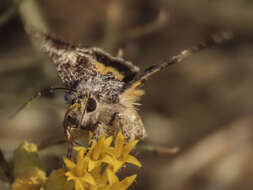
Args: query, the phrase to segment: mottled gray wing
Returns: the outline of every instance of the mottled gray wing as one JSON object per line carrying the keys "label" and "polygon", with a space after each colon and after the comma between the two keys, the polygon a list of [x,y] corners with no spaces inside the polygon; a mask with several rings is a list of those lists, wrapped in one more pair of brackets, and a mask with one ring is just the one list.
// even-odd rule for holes
{"label": "mottled gray wing", "polygon": [[31,38],[35,45],[51,58],[56,67],[58,73],[62,81],[68,86],[73,86],[76,82],[81,80],[83,76],[88,73],[92,74],[96,74],[94,65],[92,64],[93,60],[91,56],[87,54],[79,48],[69,43],[63,41],[51,35],[29,28],[28,32]]}
{"label": "mottled gray wing", "polygon": [[132,63],[121,58],[111,56],[111,55],[98,48],[92,47],[87,48],[65,42],[51,35],[29,28],[28,27],[28,32],[35,43],[39,48],[51,58],[56,67],[58,73],[62,81],[68,86],[72,86],[79,81],[86,75],[90,76],[95,75],[98,73],[104,75],[110,72],[114,74],[115,78],[126,82],[131,80],[135,77],[139,70],[140,69],[132,64]]}

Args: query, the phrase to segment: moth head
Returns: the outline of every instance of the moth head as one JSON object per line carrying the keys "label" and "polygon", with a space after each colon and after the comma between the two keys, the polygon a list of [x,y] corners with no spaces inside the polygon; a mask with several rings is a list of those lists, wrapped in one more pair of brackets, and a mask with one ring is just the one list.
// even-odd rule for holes
{"label": "moth head", "polygon": [[[141,119],[138,113],[135,108],[137,101],[144,92],[141,90],[134,88],[129,89],[122,93],[119,91],[116,102],[104,101],[106,99],[101,99],[93,92],[92,94],[91,90],[81,92],[88,92],[85,94],[80,94],[70,95],[72,94],[67,95],[67,98],[72,99],[71,103],[78,103],[80,106],[71,111],[69,115],[69,122],[73,125],[78,126],[83,129],[92,131],[96,133],[99,126],[102,125],[104,126],[102,134],[103,133],[106,135],[113,135],[116,131],[121,130],[127,140],[140,139],[144,137],[146,133]],[[87,81],[85,84],[88,85]]]}
{"label": "moth head", "polygon": [[[73,108],[69,114],[68,117],[69,123],[76,126],[74,127],[80,127],[84,126],[93,125],[97,122],[97,118],[95,117],[98,113],[97,111],[100,104],[96,97],[90,94],[84,94],[70,93],[66,93],[65,95],[65,99],[70,106],[71,107],[72,106],[73,107]],[[74,108],[73,106],[75,105],[75,107]]]}

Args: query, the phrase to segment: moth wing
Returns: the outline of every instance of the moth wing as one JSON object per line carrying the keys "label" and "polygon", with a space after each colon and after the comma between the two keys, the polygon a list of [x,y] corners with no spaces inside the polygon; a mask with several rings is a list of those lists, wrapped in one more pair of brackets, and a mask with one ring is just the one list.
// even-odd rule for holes
{"label": "moth wing", "polygon": [[126,83],[132,80],[136,76],[140,69],[129,61],[125,60],[122,58],[113,56],[99,48],[93,47],[84,47],[70,43],[64,41],[58,38],[53,35],[39,31],[32,27],[26,27],[27,31],[31,38],[35,44],[40,49],[51,58],[53,62],[56,66],[58,74],[64,83],[68,86],[72,86],[76,82],[82,80],[83,76],[87,74],[94,74],[98,72],[103,75],[104,75],[110,72],[115,76],[115,78]]}
{"label": "moth wing", "polygon": [[125,82],[126,83],[129,81],[133,80],[134,77],[139,73],[140,69],[131,62],[124,59],[120,57],[115,57],[106,52],[99,48],[93,47],[88,49],[92,50],[90,52],[97,62],[95,65],[98,72],[99,72],[102,74],[106,74],[109,72],[110,72],[118,79]]}
{"label": "moth wing", "polygon": [[[87,48],[81,48],[77,46],[62,40],[55,36],[38,30],[33,27],[28,26],[30,27],[26,27],[26,30],[35,46],[36,46],[44,53],[49,56],[56,67],[58,74],[65,85],[72,87],[78,81],[82,80],[83,76],[87,75],[87,74],[91,75],[96,73],[95,68],[93,63],[94,61],[87,51]],[[83,49],[83,52],[78,50]]]}

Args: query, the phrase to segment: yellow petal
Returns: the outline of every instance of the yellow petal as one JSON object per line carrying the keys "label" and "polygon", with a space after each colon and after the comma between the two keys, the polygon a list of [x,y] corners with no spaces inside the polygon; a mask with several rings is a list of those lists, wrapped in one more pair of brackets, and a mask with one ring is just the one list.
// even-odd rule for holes
{"label": "yellow petal", "polygon": [[138,175],[134,175],[127,177],[121,181],[120,182],[120,188],[125,189],[126,189],[133,183],[137,176]]}
{"label": "yellow petal", "polygon": [[65,166],[70,170],[73,170],[76,166],[76,164],[72,161],[64,157],[63,159],[64,161]]}
{"label": "yellow petal", "polygon": [[112,190],[126,190],[134,181],[137,175],[133,175],[129,177],[127,177],[123,180],[119,182],[112,185],[109,189]]}
{"label": "yellow petal", "polygon": [[80,163],[83,158],[86,151],[86,148],[85,147],[75,146],[74,149],[78,152],[77,157],[77,165],[78,165],[79,161]]}
{"label": "yellow petal", "polygon": [[92,142],[93,134],[90,130],[88,133],[89,137],[88,144],[91,144]]}
{"label": "yellow petal", "polygon": [[76,165],[74,172],[73,170],[74,174],[75,175],[78,177],[82,177],[86,169],[85,166],[84,160],[79,160],[78,164],[77,162],[77,167]]}
{"label": "yellow petal", "polygon": [[83,186],[79,180],[76,180],[75,183],[75,190],[85,190]]}
{"label": "yellow petal", "polygon": [[96,141],[92,142],[92,143],[88,153],[89,154],[92,152],[95,147],[97,143],[97,141]]}
{"label": "yellow petal", "polygon": [[115,160],[114,162],[113,169],[114,174],[115,173],[123,166],[124,162],[117,160]]}
{"label": "yellow petal", "polygon": [[113,138],[113,136],[109,136],[111,137],[106,138],[105,142],[105,146],[108,147],[111,145]]}
{"label": "yellow petal", "polygon": [[101,161],[109,165],[113,168],[113,172],[115,173],[116,172],[121,168],[124,163],[125,162],[116,159],[112,157],[107,155],[107,156],[104,157]]}
{"label": "yellow petal", "polygon": [[92,170],[91,174],[96,181],[102,180],[101,179],[101,167],[97,167],[95,168],[93,169],[95,170]]}
{"label": "yellow petal", "polygon": [[94,185],[96,184],[94,179],[91,174],[87,173],[85,173],[85,176],[81,178],[80,177],[81,181]]}
{"label": "yellow petal", "polygon": [[87,156],[85,156],[83,160],[84,164],[84,169],[87,170],[88,169],[88,165],[91,159]]}
{"label": "yellow petal", "polygon": [[117,136],[115,143],[115,152],[114,156],[118,157],[116,158],[120,157],[121,153],[122,153],[122,149],[124,144],[124,137],[121,131],[120,131]]}
{"label": "yellow petal", "polygon": [[108,154],[110,154],[110,155],[115,157],[117,157],[113,155],[115,155],[115,148],[113,147],[109,147],[104,151]]}
{"label": "yellow petal", "polygon": [[130,142],[125,146],[124,150],[124,154],[129,154],[134,147],[135,147],[139,140],[135,140],[131,142]]}
{"label": "yellow petal", "polygon": [[115,183],[119,182],[119,180],[117,176],[108,168],[106,170],[107,181],[108,179],[109,185],[111,185]]}
{"label": "yellow petal", "polygon": [[65,175],[67,177],[67,181],[69,181],[74,180],[72,181],[76,180],[77,177],[75,175],[74,176],[72,172],[66,172]]}
{"label": "yellow petal", "polygon": [[88,166],[88,170],[89,172],[93,170],[93,169],[101,164],[101,161],[97,161],[89,160]]}
{"label": "yellow petal", "polygon": [[115,159],[112,158],[114,157],[107,155],[102,159],[100,160],[104,163],[106,163],[110,165],[114,165]]}
{"label": "yellow petal", "polygon": [[128,163],[135,165],[139,167],[142,167],[142,165],[138,160],[138,159],[131,155],[128,155],[126,160],[124,160]]}
{"label": "yellow petal", "polygon": [[105,136],[103,135],[101,136],[100,136],[95,147],[93,148],[93,152],[92,157],[95,161],[96,160],[98,159],[100,155],[103,150],[104,145],[103,147],[103,145],[105,141]]}
{"label": "yellow petal", "polygon": [[95,185],[89,185],[89,190],[98,190],[97,186]]}

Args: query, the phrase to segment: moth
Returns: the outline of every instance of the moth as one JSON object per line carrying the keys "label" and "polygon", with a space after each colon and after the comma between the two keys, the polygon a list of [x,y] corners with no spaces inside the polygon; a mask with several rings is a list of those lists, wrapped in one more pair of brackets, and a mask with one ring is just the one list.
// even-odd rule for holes
{"label": "moth", "polygon": [[65,90],[65,100],[68,107],[63,122],[66,138],[69,145],[68,152],[68,156],[71,156],[72,146],[72,142],[71,129],[76,128],[93,132],[93,139],[97,139],[101,135],[114,135],[120,130],[125,137],[126,141],[132,141],[136,139],[143,139],[146,135],[146,131],[136,108],[139,99],[144,95],[144,91],[140,88],[149,77],[173,64],[182,62],[186,58],[191,55],[216,44],[219,44],[231,38],[230,33],[222,33],[212,36],[208,39],[192,47],[181,52],[177,55],[165,61],[159,65],[153,65],[142,71],[135,65],[131,62],[121,57],[113,56],[99,48],[95,47],[83,47],[79,45],[71,44],[57,38],[52,35],[35,30],[27,30],[32,39],[42,51],[50,57],[64,85],[64,88],[51,88],[37,93],[32,99],[48,92],[53,92],[56,90]]}

